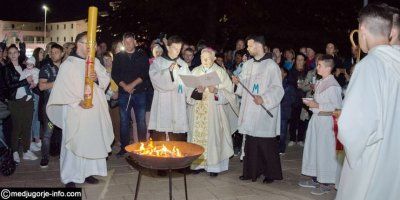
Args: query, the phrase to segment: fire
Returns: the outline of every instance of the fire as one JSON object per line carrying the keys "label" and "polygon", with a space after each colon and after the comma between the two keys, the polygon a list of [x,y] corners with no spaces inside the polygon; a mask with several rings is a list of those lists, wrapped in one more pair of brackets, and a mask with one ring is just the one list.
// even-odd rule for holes
{"label": "fire", "polygon": [[159,157],[183,157],[183,155],[179,149],[179,148],[173,146],[172,150],[168,149],[164,144],[161,146],[154,146],[154,144],[152,140],[150,138],[150,141],[145,144],[146,143],[141,142],[138,150],[135,150],[136,153],[140,155],[152,156]]}

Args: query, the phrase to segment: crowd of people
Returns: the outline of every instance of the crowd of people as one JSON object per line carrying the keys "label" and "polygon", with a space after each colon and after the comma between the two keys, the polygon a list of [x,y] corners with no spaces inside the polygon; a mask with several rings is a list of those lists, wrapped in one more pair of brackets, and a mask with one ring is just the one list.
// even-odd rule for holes
{"label": "crowd of people", "polygon": [[[31,58],[26,57],[25,46],[21,35],[18,47],[14,44],[7,47],[4,42],[0,45],[1,85],[1,102],[8,106],[11,116],[1,120],[0,139],[12,149],[14,161],[19,164],[21,148],[23,161],[39,159],[34,152],[41,151],[41,168],[48,167],[51,148],[55,153],[61,149],[61,179],[69,187],[75,187],[75,183],[98,183],[94,175],[106,175],[105,159],[111,151],[112,144],[121,147],[116,157],[122,157],[127,153],[125,147],[131,143],[152,140],[188,141],[203,146],[206,152],[190,165],[193,173],[207,172],[213,177],[229,169],[229,159],[234,155],[243,160],[243,173],[239,179],[256,181],[263,174],[264,184],[283,179],[280,158],[285,155],[286,149],[297,145],[304,148],[301,173],[311,179],[299,180],[299,186],[313,188],[312,194],[321,195],[339,187],[338,199],[373,199],[381,195],[394,199],[398,193],[394,187],[378,186],[370,181],[386,181],[378,176],[390,179],[383,168],[387,161],[396,166],[395,137],[398,116],[389,110],[398,110],[398,77],[389,78],[399,72],[399,51],[400,39],[399,13],[398,9],[383,5],[369,5],[360,12],[360,47],[352,47],[351,58],[340,58],[335,42],[326,43],[325,52],[318,52],[315,47],[307,46],[296,49],[269,48],[263,36],[253,35],[237,40],[235,50],[212,49],[203,39],[194,46],[187,43],[178,36],[161,37],[148,44],[131,33],[125,33],[121,41],[115,41],[109,49],[105,41],[97,42],[95,72],[89,76],[96,82],[93,108],[86,110],[80,107],[83,99],[84,66],[87,54],[86,33],[78,34],[75,43],[67,43],[62,46],[53,42],[42,48],[35,49]],[[215,73],[220,80],[219,84],[190,88],[185,85],[180,75],[200,75]],[[373,112],[370,108],[387,101],[384,97],[391,99],[384,111],[393,115],[382,116],[377,107]],[[386,59],[382,65],[388,66],[389,70],[378,69],[380,60],[377,56]],[[386,83],[376,82],[383,78],[393,84],[386,93]],[[357,64],[360,50],[369,54]],[[98,141],[89,149],[84,143]],[[362,184],[359,189],[351,191],[352,185]],[[84,129],[97,134],[79,134]],[[384,140],[380,147],[369,147]],[[375,123],[385,123],[383,127],[391,127],[390,131]],[[387,120],[376,122],[381,116]],[[387,160],[379,160],[383,153]],[[348,159],[344,161],[344,150]]]}

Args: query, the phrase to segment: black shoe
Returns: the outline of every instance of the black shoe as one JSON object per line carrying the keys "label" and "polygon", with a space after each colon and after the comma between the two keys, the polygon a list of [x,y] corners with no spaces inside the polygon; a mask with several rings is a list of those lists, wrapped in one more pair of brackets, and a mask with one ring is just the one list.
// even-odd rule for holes
{"label": "black shoe", "polygon": [[273,182],[275,181],[273,179],[265,178],[263,181],[263,183],[268,184],[272,183]]}
{"label": "black shoe", "polygon": [[198,174],[205,171],[204,169],[200,169],[198,170],[191,170],[191,173],[194,174]]}
{"label": "black shoe", "polygon": [[70,182],[66,184],[65,187],[66,188],[76,188],[76,187],[75,183],[71,182]]}
{"label": "black shoe", "polygon": [[181,168],[183,169],[178,169],[177,172],[181,174],[189,174],[190,172],[190,168]]}
{"label": "black shoe", "polygon": [[210,177],[217,177],[218,175],[218,173],[211,173],[213,172],[209,173]]}
{"label": "black shoe", "polygon": [[48,166],[49,160],[46,158],[42,158],[40,163],[40,167],[43,168],[47,168]]}
{"label": "black shoe", "polygon": [[98,184],[99,182],[100,181],[92,176],[88,176],[90,177],[85,178],[85,183],[92,184]]}
{"label": "black shoe", "polygon": [[255,179],[247,178],[242,175],[242,176],[239,177],[240,180],[250,180],[250,179],[253,181],[251,182],[255,182],[258,180],[256,179]]}
{"label": "black shoe", "polygon": [[122,149],[115,155],[120,158],[121,157],[123,157],[127,152],[123,149]]}
{"label": "black shoe", "polygon": [[165,170],[157,170],[157,175],[163,177],[167,176],[167,171]]}

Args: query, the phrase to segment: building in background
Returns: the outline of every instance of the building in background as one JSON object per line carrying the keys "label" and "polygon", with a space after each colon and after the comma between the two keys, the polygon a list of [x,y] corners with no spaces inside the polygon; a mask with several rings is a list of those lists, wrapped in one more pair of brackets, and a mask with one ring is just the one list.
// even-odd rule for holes
{"label": "building in background", "polygon": [[86,20],[82,20],[61,22],[47,23],[47,29],[46,38],[44,38],[44,22],[28,22],[10,21],[6,21],[0,20],[0,36],[1,40],[7,33],[8,37],[6,42],[7,46],[13,43],[18,43],[17,39],[19,34],[23,35],[25,44],[26,42],[27,51],[26,53],[29,58],[32,54],[34,49],[38,47],[44,48],[48,42],[55,42],[61,45],[67,42],[73,42],[77,34],[87,30],[87,24]]}
{"label": "building in background", "polygon": [[15,45],[18,41],[17,40],[19,34],[22,34],[24,38],[23,38],[26,44],[27,50],[27,55],[30,56],[33,52],[33,50],[37,47],[45,47],[44,40],[44,27],[43,29],[44,23],[30,22],[7,21],[0,20],[0,38],[3,39],[3,38],[7,33],[8,37],[6,41],[7,45],[7,46],[14,43]]}
{"label": "building in background", "polygon": [[86,20],[80,20],[76,21],[59,22],[51,23],[47,23],[47,35],[45,39],[45,43],[51,42],[55,42],[62,45],[67,42],[74,42],[75,38],[78,34],[82,32],[87,31],[87,24]]}

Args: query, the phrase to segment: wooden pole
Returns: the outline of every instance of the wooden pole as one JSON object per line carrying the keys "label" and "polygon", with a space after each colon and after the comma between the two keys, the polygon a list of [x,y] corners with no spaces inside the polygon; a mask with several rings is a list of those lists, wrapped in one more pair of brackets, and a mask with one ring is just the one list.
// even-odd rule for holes
{"label": "wooden pole", "polygon": [[91,6],[93,7],[89,7],[88,16],[87,42],[87,47],[89,50],[89,52],[86,59],[85,76],[84,97],[83,107],[86,108],[92,108],[93,106],[92,102],[93,96],[93,86],[94,82],[93,81],[89,76],[94,70],[95,55],[96,47],[96,39],[97,25],[98,9],[99,8]]}

